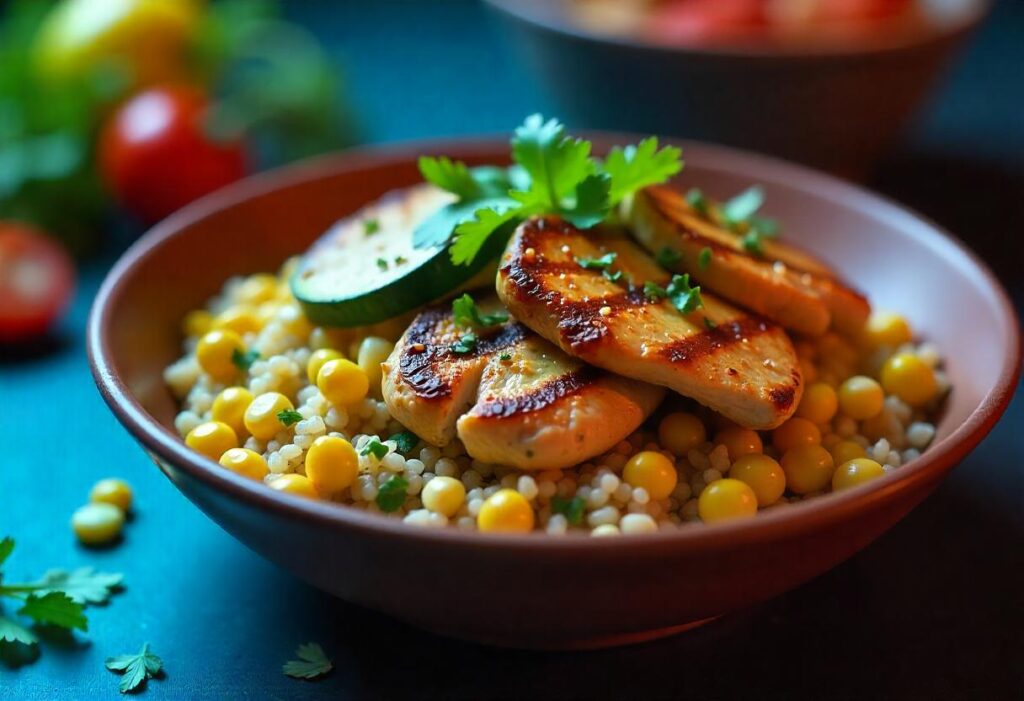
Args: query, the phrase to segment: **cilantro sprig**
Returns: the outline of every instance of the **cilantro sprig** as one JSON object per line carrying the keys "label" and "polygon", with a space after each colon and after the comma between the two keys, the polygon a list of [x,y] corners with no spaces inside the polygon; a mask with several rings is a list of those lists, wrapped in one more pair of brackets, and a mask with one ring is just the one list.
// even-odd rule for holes
{"label": "cilantro sprig", "polygon": [[758,186],[753,186],[722,203],[711,201],[697,188],[687,191],[685,198],[689,205],[702,217],[740,236],[740,242],[745,251],[759,257],[764,257],[764,238],[777,238],[780,228],[777,220],[765,217],[758,214],[765,201],[764,190]]}
{"label": "cilantro sprig", "polygon": [[301,413],[293,409],[285,409],[277,413],[276,416],[280,423],[286,427],[290,427],[294,424],[303,420],[303,417]]}
{"label": "cilantro sprig", "polygon": [[551,214],[561,216],[579,228],[588,229],[604,221],[617,204],[641,188],[665,182],[682,169],[681,150],[670,146],[659,149],[657,137],[650,137],[635,145],[613,148],[603,162],[593,156],[591,142],[567,135],[563,125],[554,119],[545,120],[540,114],[533,114],[515,130],[511,143],[513,167],[503,172],[499,169],[470,169],[465,164],[445,158],[421,157],[419,165],[425,179],[456,196],[457,200],[424,222],[414,234],[414,245],[421,247],[450,243],[450,257],[455,264],[469,265],[493,237],[510,234],[512,229],[528,217]]}
{"label": "cilantro sprig", "polygon": [[382,459],[388,454],[389,450],[388,446],[381,442],[377,437],[373,437],[364,445],[360,452],[360,456],[371,456],[378,461]]}
{"label": "cilantro sprig", "polygon": [[[5,582],[0,571],[0,597],[15,601],[21,604],[12,615],[32,621],[27,623],[4,613],[0,608],[0,647],[15,645],[34,646],[40,641],[32,625],[46,625],[67,630],[87,631],[88,621],[84,611],[88,605],[105,603],[120,586],[123,578],[121,574],[97,572],[88,566],[70,571],[53,569],[47,572],[39,580],[25,583],[15,583]],[[15,549],[15,540],[6,536],[0,543],[0,569]]]}
{"label": "cilantro sprig", "polygon": [[497,326],[508,321],[509,315],[505,312],[497,312],[490,314],[482,314],[470,294],[466,293],[452,301],[452,307],[453,317],[456,324],[462,327],[483,329]]}
{"label": "cilantro sprig", "polygon": [[662,299],[668,299],[678,311],[684,314],[690,313],[703,306],[700,286],[690,286],[689,274],[673,275],[668,287],[663,287],[652,281],[644,282],[644,295],[651,301]]}
{"label": "cilantro sprig", "polygon": [[121,693],[129,693],[145,685],[147,680],[161,675],[163,666],[161,658],[149,651],[149,643],[144,643],[138,653],[123,654],[105,659],[105,667],[110,671],[123,673],[119,686]]}
{"label": "cilantro sprig", "polygon": [[586,258],[576,257],[574,261],[581,267],[588,270],[606,270],[616,261],[617,253],[613,252],[609,252],[597,258]]}

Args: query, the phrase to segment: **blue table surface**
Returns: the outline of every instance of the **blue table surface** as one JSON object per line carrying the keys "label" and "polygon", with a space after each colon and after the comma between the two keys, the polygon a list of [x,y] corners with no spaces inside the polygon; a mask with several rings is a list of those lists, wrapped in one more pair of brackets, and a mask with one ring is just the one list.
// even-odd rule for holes
{"label": "blue table surface", "polygon": [[[32,358],[0,359],[0,424],[9,441],[0,468],[0,534],[13,534],[19,546],[5,568],[10,580],[37,576],[48,568],[86,565],[125,573],[126,589],[107,607],[91,609],[89,633],[44,643],[39,660],[19,667],[0,664],[0,699],[116,698],[118,678],[103,669],[103,659],[150,642],[166,663],[167,678],[149,684],[146,698],[562,698],[649,697],[1020,698],[1024,687],[1024,506],[1021,463],[1024,450],[1024,396],[1018,396],[1003,421],[926,503],[868,549],[801,589],[683,636],[625,649],[573,654],[542,654],[488,649],[432,636],[323,594],[259,558],[210,522],[155,469],[103,405],[89,374],[82,336],[90,303],[114,252],[83,267],[77,297],[52,351]],[[350,90],[369,141],[380,141],[472,132],[506,131],[531,110],[551,111],[550,104],[474,2],[289,3],[289,11],[319,34],[344,63]],[[1024,303],[1020,222],[1024,220],[1024,6],[1004,1],[871,185],[919,209],[959,234],[992,263],[1020,306]],[[134,485],[138,507],[121,544],[106,551],[77,546],[66,523],[96,478],[121,475]],[[334,660],[335,672],[315,684],[290,680],[279,671],[299,642],[319,641]]]}

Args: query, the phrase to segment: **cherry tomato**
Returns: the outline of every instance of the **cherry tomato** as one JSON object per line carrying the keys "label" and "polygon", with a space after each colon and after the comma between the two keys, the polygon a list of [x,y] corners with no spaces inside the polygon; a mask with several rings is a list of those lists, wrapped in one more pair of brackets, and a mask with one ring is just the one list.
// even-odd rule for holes
{"label": "cherry tomato", "polygon": [[241,140],[213,141],[205,131],[203,122],[209,102],[199,91],[186,87],[162,87],[145,91],[131,98],[114,113],[101,135],[100,160],[104,179],[121,204],[147,222],[157,221],[197,198],[241,178],[246,172],[245,152]]}
{"label": "cherry tomato", "polygon": [[749,36],[767,26],[767,20],[762,0],[678,0],[658,6],[653,12],[648,25],[648,30],[655,40],[677,43],[713,43],[729,41]]}
{"label": "cherry tomato", "polygon": [[74,287],[74,266],[69,256],[59,244],[27,225],[11,222],[0,222],[0,343],[15,343],[29,340],[45,333],[65,310],[72,296]]}

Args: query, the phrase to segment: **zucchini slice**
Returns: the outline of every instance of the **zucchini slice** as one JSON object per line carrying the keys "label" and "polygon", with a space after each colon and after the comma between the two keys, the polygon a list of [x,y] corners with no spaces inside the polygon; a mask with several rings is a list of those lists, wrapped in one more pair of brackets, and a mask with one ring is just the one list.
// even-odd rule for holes
{"label": "zucchini slice", "polygon": [[418,225],[455,200],[451,194],[430,185],[419,185],[405,189],[393,191],[336,224],[308,250],[291,281],[292,292],[313,324],[331,327],[352,327],[369,325],[392,318],[440,299],[456,291],[480,284],[493,284],[494,264],[504,246],[503,237],[495,236],[470,266],[455,265],[450,261],[448,247],[443,243],[416,249],[413,244],[413,233]]}

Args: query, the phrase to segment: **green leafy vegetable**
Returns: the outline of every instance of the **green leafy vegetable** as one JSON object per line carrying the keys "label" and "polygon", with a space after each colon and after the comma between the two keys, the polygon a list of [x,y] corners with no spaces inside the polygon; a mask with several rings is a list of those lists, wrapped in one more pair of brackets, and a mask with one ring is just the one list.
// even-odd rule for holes
{"label": "green leafy vegetable", "polygon": [[611,177],[612,185],[609,192],[609,203],[613,206],[617,204],[625,197],[645,187],[664,182],[682,170],[681,150],[671,146],[658,150],[658,139],[652,136],[643,140],[637,145],[629,145],[623,148],[615,147],[610,151],[603,168]]}
{"label": "green leafy vegetable", "polygon": [[389,452],[389,448],[381,442],[376,437],[372,437],[364,446],[360,452],[360,455],[365,456],[372,456],[379,461],[385,457]]}
{"label": "green leafy vegetable", "polygon": [[508,321],[508,314],[504,312],[496,312],[492,314],[481,314],[473,298],[467,293],[453,300],[452,310],[455,323],[465,328],[487,328],[499,325]]}
{"label": "green leafy vegetable", "polygon": [[679,251],[667,246],[661,249],[656,255],[656,261],[663,267],[670,268],[681,260],[682,255]]}
{"label": "green leafy vegetable", "polygon": [[303,419],[302,414],[295,410],[284,409],[277,413],[277,418],[284,426],[289,427]]}
{"label": "green leafy vegetable", "polygon": [[382,511],[390,513],[400,508],[405,502],[409,485],[407,480],[397,475],[392,475],[385,483],[380,486],[375,500],[377,505]]}
{"label": "green leafy vegetable", "polygon": [[750,229],[743,237],[741,241],[743,248],[748,252],[759,257],[763,257],[764,253],[762,237],[755,229]]}
{"label": "green leafy vegetable", "polygon": [[691,188],[685,195],[686,202],[699,214],[703,216],[708,216],[709,212],[709,203],[703,192],[697,188]]}
{"label": "green leafy vegetable", "polygon": [[411,432],[406,431],[393,434],[389,440],[396,442],[396,451],[403,453],[407,453],[415,448],[419,442],[419,438]]}
{"label": "green leafy vegetable", "polygon": [[295,653],[297,660],[288,661],[283,665],[282,670],[285,675],[295,678],[310,680],[325,675],[333,669],[332,661],[328,658],[320,645],[315,643],[307,643],[299,646]]}
{"label": "green leafy vegetable", "polygon": [[252,349],[245,351],[241,351],[236,349],[232,351],[231,360],[234,365],[244,372],[248,372],[254,362],[260,358],[259,352]]}
{"label": "green leafy vegetable", "polygon": [[374,218],[368,218],[363,221],[364,235],[370,236],[380,231],[380,224],[378,219]]}
{"label": "green leafy vegetable", "polygon": [[467,354],[473,352],[477,346],[478,338],[475,333],[470,332],[463,335],[457,342],[453,344],[451,348],[454,353],[461,355]]}
{"label": "green leafy vegetable", "polygon": [[700,293],[700,287],[691,287],[688,273],[683,275],[673,275],[668,287],[663,287],[652,281],[644,282],[644,295],[651,301],[655,301],[668,298],[676,309],[685,314],[692,312],[701,307],[703,303]]}
{"label": "green leafy vegetable", "polygon": [[[122,575],[96,572],[91,568],[85,567],[68,572],[63,570],[50,570],[38,581],[23,583],[5,582],[0,571],[0,597],[14,600],[22,604],[14,614],[29,619],[36,624],[72,630],[88,630],[88,621],[83,609],[88,605],[105,603],[122,582]],[[0,610],[0,647],[7,645],[36,645],[39,637],[29,628]],[[6,536],[0,543],[0,567],[4,564],[14,550],[15,540]]]}
{"label": "green leafy vegetable", "polygon": [[120,655],[106,659],[105,666],[110,671],[123,673],[119,686],[121,693],[127,693],[142,687],[148,679],[154,678],[161,674],[163,666],[161,658],[151,652],[147,641],[142,647],[138,653]]}
{"label": "green leafy vegetable", "polygon": [[617,256],[616,252],[609,252],[598,258],[584,258],[576,257],[574,261],[584,269],[593,270],[605,270],[613,264]]}
{"label": "green leafy vegetable", "polygon": [[[443,209],[418,228],[414,238],[415,246],[439,245],[451,237],[450,257],[455,264],[471,263],[492,237],[509,235],[514,227],[530,216],[548,214],[558,215],[580,228],[590,228],[604,221],[617,203],[640,188],[665,181],[681,169],[680,150],[674,147],[658,148],[657,138],[649,138],[636,145],[612,150],[605,164],[591,156],[591,142],[567,135],[564,126],[554,119],[547,120],[535,113],[516,129],[511,142],[512,158],[517,165],[507,171],[508,190],[502,191],[481,187],[481,178],[462,164],[444,159],[422,158],[420,164],[424,177],[456,195],[459,201]],[[492,185],[500,185],[500,178],[495,178]]]}
{"label": "green leafy vegetable", "polygon": [[585,509],[585,502],[581,497],[575,496],[570,499],[556,496],[551,499],[550,505],[552,513],[562,514],[567,520],[570,525],[578,525],[582,522]]}
{"label": "green leafy vegetable", "polygon": [[710,265],[712,258],[712,251],[710,247],[703,247],[699,254],[698,261],[698,265],[701,270],[706,270]]}

